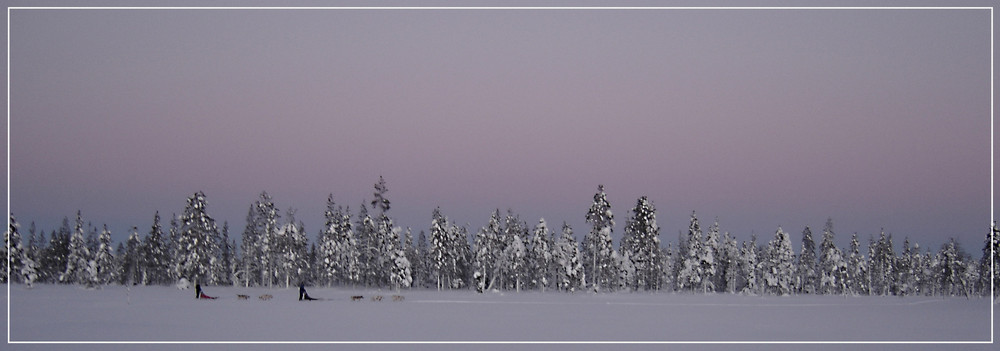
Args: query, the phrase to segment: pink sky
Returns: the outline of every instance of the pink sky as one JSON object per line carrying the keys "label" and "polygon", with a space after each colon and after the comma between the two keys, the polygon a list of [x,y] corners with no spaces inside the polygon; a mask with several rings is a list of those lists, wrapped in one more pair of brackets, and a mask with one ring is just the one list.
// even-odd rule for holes
{"label": "pink sky", "polygon": [[263,189],[271,193],[280,209],[295,207],[312,237],[319,231],[327,194],[356,211],[380,175],[386,178],[397,224],[426,230],[434,206],[474,231],[486,223],[493,208],[512,208],[531,226],[544,216],[553,228],[568,220],[580,238],[588,229],[582,220],[598,184],[606,184],[620,230],[639,196],[647,195],[657,206],[663,241],[673,242],[694,209],[706,227],[717,215],[723,228],[745,241],[753,233],[769,241],[779,224],[797,240],[807,224],[818,234],[827,217],[832,217],[842,246],[854,231],[865,240],[884,226],[900,246],[904,237],[934,248],[954,235],[977,258],[990,220],[990,11],[980,10],[720,10],[539,11],[535,10],[350,11],[12,10],[10,17],[10,203],[19,220],[50,232],[80,208],[87,222],[107,223],[120,241],[132,225],[145,234],[157,209],[165,216],[183,211],[184,199],[200,189],[208,195],[209,211],[220,222],[228,220],[234,236],[243,231],[246,210]]}

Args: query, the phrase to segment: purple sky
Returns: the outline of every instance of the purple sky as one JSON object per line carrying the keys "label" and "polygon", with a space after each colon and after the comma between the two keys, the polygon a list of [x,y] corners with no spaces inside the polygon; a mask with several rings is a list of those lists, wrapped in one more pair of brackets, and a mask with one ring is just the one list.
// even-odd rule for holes
{"label": "purple sky", "polygon": [[512,208],[532,226],[543,216],[555,229],[568,220],[580,239],[588,229],[583,218],[598,184],[605,184],[617,219],[616,238],[638,197],[646,194],[657,206],[662,240],[673,243],[695,209],[706,228],[717,215],[723,229],[746,241],[755,232],[761,242],[770,240],[779,224],[794,236],[796,249],[806,224],[818,235],[827,217],[832,217],[841,247],[857,231],[864,241],[884,227],[900,246],[904,237],[934,248],[954,236],[977,258],[990,218],[990,12],[986,10],[533,10],[306,10],[13,10],[10,15],[10,204],[19,221],[50,231],[81,208],[85,220],[111,227],[115,240],[123,240],[132,225],[147,233],[154,213],[180,213],[188,196],[201,189],[208,195],[208,211],[220,222],[229,221],[233,236],[242,232],[247,209],[263,189],[270,193],[281,211],[294,206],[313,241],[320,228],[327,194],[356,211],[380,175],[387,179],[396,224],[426,230],[434,206],[475,232],[496,208]]}

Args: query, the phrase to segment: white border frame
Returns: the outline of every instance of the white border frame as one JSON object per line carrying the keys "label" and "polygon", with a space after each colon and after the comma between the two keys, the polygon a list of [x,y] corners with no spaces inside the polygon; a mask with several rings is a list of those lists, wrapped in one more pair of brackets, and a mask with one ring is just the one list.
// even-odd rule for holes
{"label": "white border frame", "polygon": [[[769,11],[784,10],[988,10],[990,17],[990,178],[990,236],[994,235],[991,227],[994,222],[994,152],[995,148],[994,123],[994,36],[993,7],[974,6],[970,7],[954,6],[932,7],[862,7],[856,6],[838,7],[822,6],[810,7],[806,6],[784,7],[779,6],[761,7],[744,6],[736,7],[718,7],[592,6],[581,7],[563,6],[543,6],[539,7],[523,6],[506,7],[502,6],[461,7],[435,6],[370,7],[365,6],[329,7],[303,6],[277,7],[236,7],[214,6],[201,7],[193,6],[168,7],[154,6],[146,7],[118,6],[107,7],[15,6],[6,8],[7,50],[6,84],[7,94],[7,136],[7,209],[10,210],[10,95],[10,19],[12,10],[292,10],[458,10],[473,11],[496,10],[693,10],[765,10]],[[986,341],[15,341],[11,341],[10,298],[10,278],[7,284],[7,344],[14,344],[623,344],[831,344],[993,344],[995,339],[995,307],[991,307],[990,313],[991,321],[990,340]],[[991,292],[997,289],[991,278]],[[11,219],[7,214],[7,225],[9,229]],[[991,261],[991,266],[994,271],[998,268]],[[6,274],[10,277],[10,265]],[[9,241],[6,252],[10,252]]]}

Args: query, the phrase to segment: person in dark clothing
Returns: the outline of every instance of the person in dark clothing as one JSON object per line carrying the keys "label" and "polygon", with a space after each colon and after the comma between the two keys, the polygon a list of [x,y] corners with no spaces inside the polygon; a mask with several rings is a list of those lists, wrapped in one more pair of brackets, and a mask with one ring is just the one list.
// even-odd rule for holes
{"label": "person in dark clothing", "polygon": [[306,291],[304,285],[304,283],[300,283],[299,290],[299,299],[300,301],[305,300],[309,301],[316,300],[316,299],[309,296]]}
{"label": "person in dark clothing", "polygon": [[202,289],[199,283],[196,283],[196,299],[216,299],[216,297],[212,297],[205,294]]}

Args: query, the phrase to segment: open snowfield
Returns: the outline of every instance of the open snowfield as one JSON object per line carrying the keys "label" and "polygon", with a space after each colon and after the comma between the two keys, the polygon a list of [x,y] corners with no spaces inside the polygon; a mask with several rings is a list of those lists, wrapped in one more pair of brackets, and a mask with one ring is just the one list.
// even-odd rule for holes
{"label": "open snowfield", "polygon": [[[972,298],[795,296],[771,297],[650,293],[570,294],[554,292],[496,293],[479,294],[469,291],[403,290],[404,301],[391,301],[395,292],[310,287],[309,294],[325,301],[297,302],[297,289],[268,289],[206,286],[205,291],[218,300],[195,300],[193,290],[179,290],[173,287],[108,287],[91,291],[76,286],[40,285],[30,289],[17,284],[10,287],[10,341],[853,341],[990,341],[990,308],[997,308],[988,299]],[[711,345],[627,345],[623,347],[670,348],[680,347],[741,349],[812,348],[857,349],[866,345],[850,344],[815,345],[715,344]],[[995,349],[995,345],[971,344],[907,344],[899,345],[868,345],[904,349]],[[513,345],[467,345],[413,344],[389,346],[404,349],[507,349]],[[143,345],[110,345],[122,349],[146,348],[175,349],[198,347],[240,349],[253,345]],[[41,345],[18,344],[5,349],[41,349],[64,348],[109,349],[109,345]],[[622,345],[532,345],[515,347],[575,349],[589,348],[618,349]],[[385,345],[294,345],[322,349],[381,348]],[[267,302],[257,298],[265,293],[275,297]],[[364,295],[364,301],[351,301],[351,295]],[[238,300],[236,294],[251,295],[250,300]],[[370,299],[378,294],[386,297],[379,303]]]}

